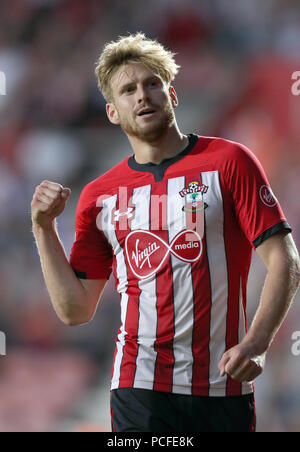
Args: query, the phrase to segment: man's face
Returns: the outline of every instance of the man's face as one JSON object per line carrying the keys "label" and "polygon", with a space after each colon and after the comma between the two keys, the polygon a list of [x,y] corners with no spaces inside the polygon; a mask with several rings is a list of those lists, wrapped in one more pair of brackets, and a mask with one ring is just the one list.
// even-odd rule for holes
{"label": "man's face", "polygon": [[112,77],[111,82],[113,97],[113,103],[107,104],[107,113],[109,118],[112,123],[120,125],[125,133],[130,136],[136,137],[144,141],[154,141],[160,138],[174,122],[175,118],[174,113],[174,109],[177,104],[177,99],[176,94],[173,88],[168,88],[167,84],[157,75],[140,63],[132,63],[121,66]]}

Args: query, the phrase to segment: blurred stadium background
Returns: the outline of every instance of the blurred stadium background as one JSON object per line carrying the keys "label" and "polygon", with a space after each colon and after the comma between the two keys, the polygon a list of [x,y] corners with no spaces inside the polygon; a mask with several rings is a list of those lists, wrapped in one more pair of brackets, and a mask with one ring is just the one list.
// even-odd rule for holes
{"label": "blurred stadium background", "polygon": [[[68,254],[74,238],[74,214],[79,195],[84,185],[130,154],[129,144],[119,128],[112,126],[106,118],[104,101],[98,92],[94,72],[95,62],[104,43],[129,32],[144,31],[149,37],[156,38],[178,54],[177,59],[182,68],[174,84],[180,100],[176,118],[182,131],[223,137],[239,141],[249,146],[262,162],[275,192],[293,229],[295,241],[300,249],[300,126],[300,97],[292,94],[292,74],[300,68],[300,5],[298,0],[146,0],[0,0],[0,70],[6,75],[6,96],[0,96],[0,247],[0,331],[6,332],[7,356],[0,356],[0,432],[110,431],[109,406],[109,382],[115,335],[119,325],[119,300],[111,279],[92,323],[78,327],[66,327],[56,318],[43,283],[39,260],[31,232],[30,203],[35,186],[45,179],[56,181],[72,189],[72,196],[64,213],[58,220],[59,231]],[[300,330],[299,293],[289,315],[277,336],[269,353],[265,372],[256,382],[256,400],[258,415],[258,431],[277,432],[300,432],[300,358],[291,353],[291,333]],[[266,271],[254,253],[248,292],[249,320],[256,308]]]}

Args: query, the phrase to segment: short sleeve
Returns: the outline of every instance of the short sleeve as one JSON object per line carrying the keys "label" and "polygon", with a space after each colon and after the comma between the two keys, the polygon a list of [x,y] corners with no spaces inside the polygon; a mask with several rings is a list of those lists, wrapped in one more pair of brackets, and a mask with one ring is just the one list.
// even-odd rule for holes
{"label": "short sleeve", "polygon": [[284,229],[292,231],[284,215],[281,207],[270,186],[269,182],[262,166],[254,154],[244,146],[235,144],[231,150],[227,164],[226,175],[238,222],[245,235],[255,248],[272,235]]}
{"label": "short sleeve", "polygon": [[76,275],[82,279],[108,279],[112,270],[112,249],[102,231],[97,228],[96,223],[97,214],[101,209],[96,207],[96,200],[94,206],[92,198],[87,188],[82,191],[76,211],[75,224],[75,241],[73,244],[70,255],[70,263]]}

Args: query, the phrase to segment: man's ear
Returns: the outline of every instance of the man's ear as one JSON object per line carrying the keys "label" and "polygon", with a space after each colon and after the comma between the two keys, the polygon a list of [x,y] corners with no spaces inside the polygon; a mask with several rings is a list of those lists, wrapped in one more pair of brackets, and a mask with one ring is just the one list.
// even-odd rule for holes
{"label": "man's ear", "polygon": [[109,103],[107,104],[106,105],[106,111],[108,118],[111,123],[116,125],[120,125],[119,116],[118,112],[114,104],[113,103]]}
{"label": "man's ear", "polygon": [[171,102],[174,109],[178,106],[178,98],[175,90],[173,86],[170,86],[169,91]]}

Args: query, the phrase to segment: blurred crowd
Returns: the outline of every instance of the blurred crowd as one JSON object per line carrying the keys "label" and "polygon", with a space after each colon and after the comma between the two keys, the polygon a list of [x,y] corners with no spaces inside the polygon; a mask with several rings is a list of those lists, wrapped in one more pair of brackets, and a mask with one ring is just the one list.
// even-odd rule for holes
{"label": "blurred crowd", "polygon": [[[43,281],[39,260],[31,231],[30,202],[36,185],[46,178],[71,188],[72,196],[64,213],[58,221],[58,228],[68,255],[73,242],[75,210],[79,195],[85,184],[104,172],[131,153],[129,144],[119,129],[109,123],[106,117],[104,100],[98,90],[94,70],[96,61],[105,43],[123,35],[140,31],[160,41],[174,52],[181,69],[174,83],[180,102],[176,116],[182,132],[224,137],[246,144],[261,160],[273,188],[292,227],[296,244],[300,249],[300,204],[298,200],[300,189],[300,97],[292,94],[292,74],[300,68],[300,6],[298,0],[204,0],[200,2],[192,0],[113,0],[3,0],[0,4],[0,69],[6,76],[6,95],[0,95],[0,328],[7,335],[7,357],[0,357],[0,386],[7,383],[4,369],[14,353],[24,367],[19,350],[50,356],[53,363],[53,352],[78,353],[84,359],[76,361],[77,372],[82,374],[82,388],[111,364],[115,336],[119,323],[119,301],[111,279],[92,323],[72,329],[60,323],[51,307]],[[265,373],[257,382],[259,418],[258,428],[267,431],[300,431],[300,383],[299,379],[300,359],[290,353],[292,331],[300,330],[299,294],[291,311],[273,345]],[[255,255],[249,285],[249,317],[254,314],[263,282],[263,270]],[[3,404],[0,408],[0,430],[8,430],[14,423],[14,413],[11,408],[9,420],[4,421]],[[91,370],[86,378],[87,357]],[[15,399],[15,412],[21,409]],[[72,369],[76,365],[70,357]]]}

